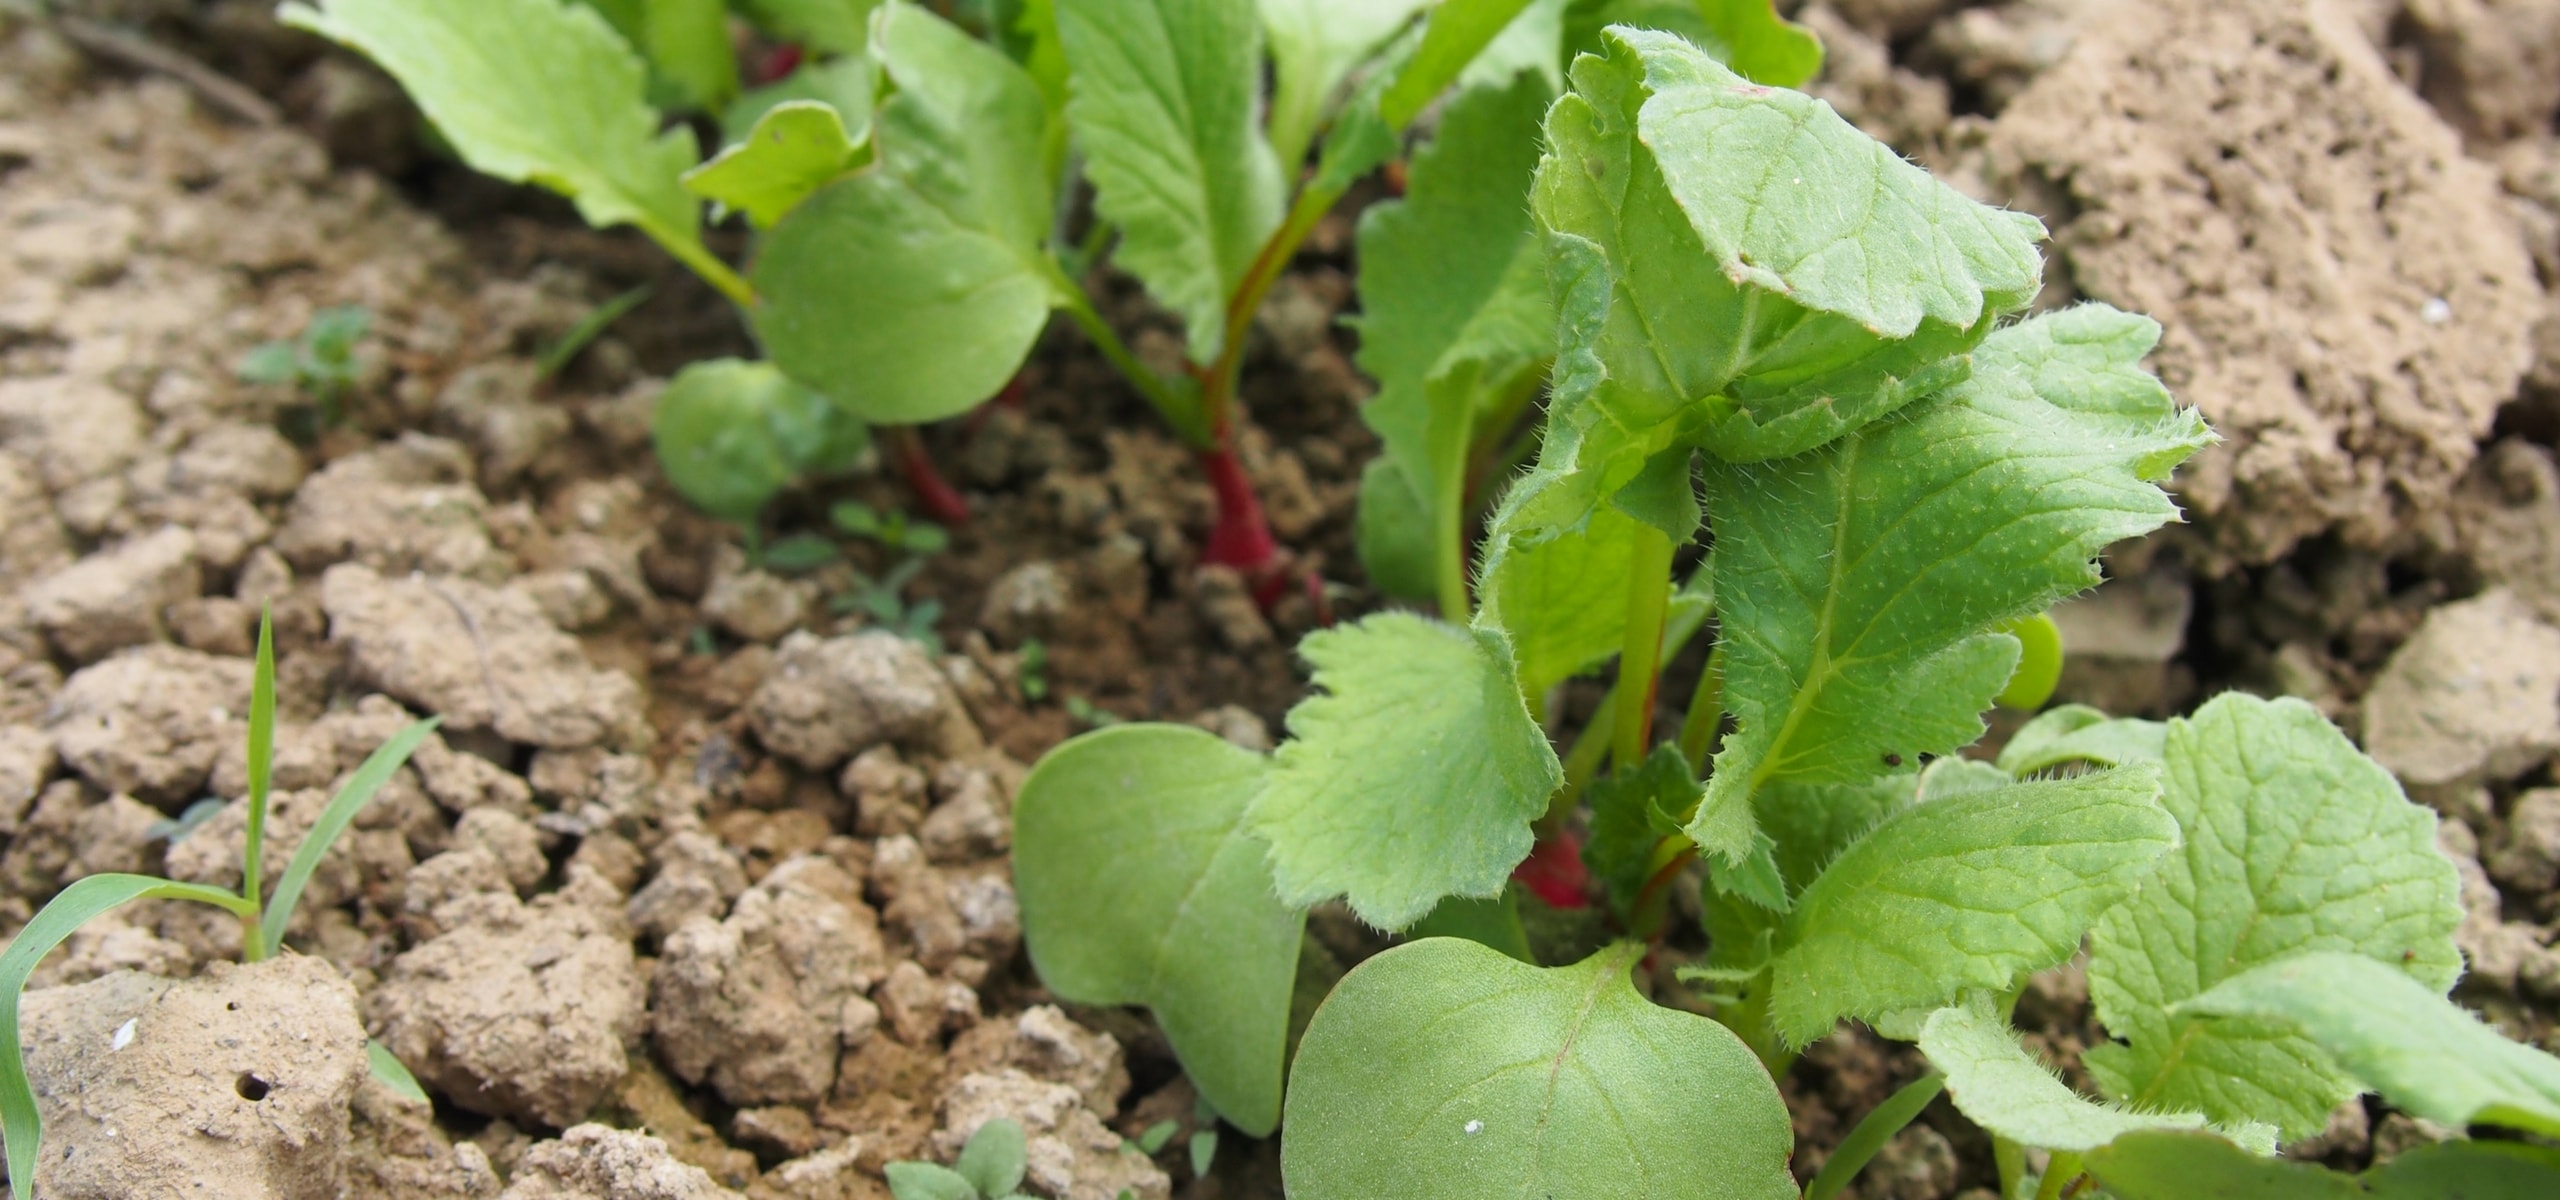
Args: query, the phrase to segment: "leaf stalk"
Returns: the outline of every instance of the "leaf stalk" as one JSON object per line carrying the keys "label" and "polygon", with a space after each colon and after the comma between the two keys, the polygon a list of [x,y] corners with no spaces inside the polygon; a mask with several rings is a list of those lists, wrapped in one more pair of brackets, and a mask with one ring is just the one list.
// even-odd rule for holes
{"label": "leaf stalk", "polygon": [[1617,689],[1621,703],[1614,715],[1613,760],[1623,768],[1642,762],[1648,750],[1658,684],[1663,631],[1670,595],[1669,580],[1673,548],[1669,536],[1650,524],[1639,523],[1634,535],[1628,576],[1630,581],[1627,616]]}

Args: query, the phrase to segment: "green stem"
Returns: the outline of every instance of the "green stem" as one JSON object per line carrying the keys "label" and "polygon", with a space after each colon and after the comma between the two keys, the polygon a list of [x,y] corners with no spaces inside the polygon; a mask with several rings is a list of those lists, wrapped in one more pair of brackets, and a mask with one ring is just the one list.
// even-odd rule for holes
{"label": "green stem", "polygon": [[1223,438],[1241,370],[1244,342],[1255,314],[1307,235],[1342,196],[1343,189],[1310,184],[1302,190],[1280,226],[1268,237],[1230,297],[1219,355],[1206,372],[1202,406],[1205,425],[1214,435]]}
{"label": "green stem", "polygon": [[1436,493],[1431,506],[1438,600],[1442,618],[1454,624],[1465,624],[1470,618],[1470,601],[1466,571],[1467,550],[1466,469],[1469,446],[1464,438],[1442,438],[1443,443],[1455,443],[1444,448],[1432,466]]}
{"label": "green stem", "polygon": [[1945,1088],[1945,1078],[1933,1071],[1902,1087],[1866,1115],[1841,1142],[1803,1193],[1804,1200],[1829,1200],[1844,1190],[1865,1166]]}
{"label": "green stem", "polygon": [[1548,811],[1537,824],[1538,835],[1543,839],[1562,827],[1591,781],[1595,778],[1608,751],[1609,741],[1602,731],[1612,728],[1619,695],[1614,685],[1595,709],[1590,720],[1577,735],[1562,760],[1564,781],[1551,797]]}
{"label": "green stem", "polygon": [[2080,1153],[2065,1151],[2057,1151],[2052,1154],[2036,1193],[2036,1200],[2061,1200],[2065,1185],[2081,1174],[2082,1160]]}
{"label": "green stem", "polygon": [[1669,577],[1673,548],[1670,537],[1655,527],[1637,522],[1628,575],[1630,584],[1625,635],[1619,670],[1620,706],[1616,713],[1612,755],[1621,769],[1641,762],[1648,749],[1661,654],[1663,627],[1669,600]]}
{"label": "green stem", "polygon": [[1660,935],[1667,921],[1672,884],[1697,857],[1697,844],[1684,835],[1675,833],[1661,840],[1652,853],[1645,882],[1629,908],[1628,925],[1631,937],[1650,942]]}
{"label": "green stem", "polygon": [[753,308],[760,302],[751,285],[696,238],[670,236],[644,224],[641,229],[665,250],[717,291],[742,308]]}
{"label": "green stem", "polygon": [[1764,970],[1743,986],[1740,1003],[1719,1008],[1715,1016],[1746,1043],[1773,1079],[1783,1078],[1797,1056],[1795,1052],[1786,1048],[1769,1024],[1768,1011],[1771,982],[1768,972]]}
{"label": "green stem", "polygon": [[1689,702],[1677,742],[1683,754],[1692,765],[1702,771],[1722,723],[1725,647],[1720,641],[1711,651]]}
{"label": "green stem", "polygon": [[1993,1138],[1994,1157],[1999,1176],[2001,1200],[2018,1200],[2025,1173],[2024,1148],[2016,1142],[1995,1134]]}
{"label": "green stem", "polygon": [[1162,416],[1186,442],[1199,449],[1212,448],[1215,444],[1198,400],[1167,386],[1162,378],[1138,360],[1096,310],[1089,295],[1050,260],[1051,280],[1061,307],[1098,350]]}

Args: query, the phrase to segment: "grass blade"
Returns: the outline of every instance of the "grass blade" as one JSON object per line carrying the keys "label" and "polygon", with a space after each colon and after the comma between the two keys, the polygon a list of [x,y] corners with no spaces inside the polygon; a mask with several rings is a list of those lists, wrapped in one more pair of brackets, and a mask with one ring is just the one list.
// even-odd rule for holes
{"label": "grass blade", "polygon": [[367,1048],[371,1075],[402,1097],[421,1104],[431,1104],[430,1099],[414,1076],[387,1046],[377,1039],[369,1039]]}
{"label": "grass blade", "polygon": [[614,323],[649,299],[654,293],[654,285],[642,284],[610,298],[587,314],[541,355],[537,362],[537,379],[546,379],[560,372],[589,344]]}
{"label": "grass blade", "polygon": [[373,753],[328,804],[301,843],[268,902],[255,939],[264,952],[271,953],[279,946],[292,911],[320,859],[352,820],[442,720],[438,717],[411,723]]}
{"label": "grass blade", "polygon": [[1805,1200],[1829,1200],[1844,1190],[1864,1167],[1944,1089],[1946,1077],[1933,1072],[1904,1086],[1867,1114],[1836,1149],[1804,1192]]}
{"label": "grass blade", "polygon": [[[248,808],[244,844],[242,896],[246,899],[249,913],[255,915],[261,898],[264,830],[269,807],[275,704],[275,670],[270,609],[262,605],[256,650],[246,752]],[[244,957],[253,963],[263,957],[262,949],[253,937],[244,944]]]}
{"label": "grass blade", "polygon": [[0,1138],[5,1138],[10,1197],[30,1196],[43,1124],[25,1067],[19,1029],[19,1009],[23,985],[41,960],[87,920],[128,902],[143,898],[196,900],[237,912],[249,912],[244,899],[219,889],[131,874],[109,873],[81,878],[57,894],[23,929],[0,956]]}

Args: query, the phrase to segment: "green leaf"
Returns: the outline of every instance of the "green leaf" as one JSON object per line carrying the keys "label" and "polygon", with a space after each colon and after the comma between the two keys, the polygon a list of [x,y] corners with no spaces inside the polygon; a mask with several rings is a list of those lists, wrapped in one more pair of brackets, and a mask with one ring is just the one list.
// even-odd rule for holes
{"label": "green leaf", "polygon": [[2451,935],[2461,915],[2455,869],[2434,846],[2435,816],[2404,798],[2397,784],[2306,703],[2226,693],[2167,729],[2165,804],[2183,832],[2183,847],[2168,855],[2135,899],[2107,914],[2091,937],[2088,974],[2095,1013],[2120,1042],[2092,1048],[2084,1060],[2105,1093],[2143,1109],[2197,1110],[2216,1122],[2266,1121],[2288,1139],[2319,1131],[2332,1108],[2357,1090],[2316,1045],[2281,1023],[2176,1015],[2171,1008],[2252,967],[2309,951],[2347,951],[2393,964],[2441,995],[2462,969]]}
{"label": "green leaf", "polygon": [[2051,698],[2059,682],[2064,662],[2064,653],[2058,628],[2048,613],[2037,613],[2003,623],[1999,629],[2021,643],[2020,662],[2008,683],[1995,699],[2000,706],[2014,710],[2032,712],[2041,707]]}
{"label": "green leaf", "polygon": [[[1810,98],[1748,83],[1677,36],[1618,27],[1602,37],[1606,55],[1575,62],[1575,90],[1550,111],[1534,206],[1543,229],[1586,243],[1607,281],[1596,319],[1574,322],[1597,371],[1580,393],[1560,397],[1558,410],[1579,427],[1605,420],[1620,437],[1579,449],[1610,489],[1629,475],[1615,442],[1680,418],[1700,445],[1733,462],[1782,457],[1815,447],[1961,377],[1963,352],[2034,297],[2041,279],[2035,219],[1986,207],[1939,183]],[[1823,196],[1862,196],[1856,204],[1816,203]]]}
{"label": "green leaf", "polygon": [[834,542],[820,535],[801,533],[777,539],[765,547],[759,557],[761,566],[765,569],[787,575],[808,573],[839,561],[843,555]]}
{"label": "green leaf", "polygon": [[837,111],[847,131],[849,141],[868,143],[880,76],[878,62],[865,55],[804,64],[779,81],[746,91],[720,114],[724,145],[744,142],[765,114],[786,101],[807,101],[825,104]]}
{"label": "green leaf", "polygon": [[1872,1021],[1888,1013],[1944,1005],[1966,988],[2009,989],[2021,975],[2067,960],[2100,914],[2132,894],[2155,861],[2176,842],[2176,828],[2159,803],[2160,779],[2151,768],[2131,768],[2066,780],[2036,781],[1927,801],[1896,814],[1848,849],[1804,890],[1779,931],[1771,981],[1770,1023],[1790,1043],[1802,1046],[1824,1035],[1844,1015]]}
{"label": "green leaf", "polygon": [[1058,25],[1071,79],[1067,119],[1085,155],[1098,213],[1123,231],[1115,261],[1145,284],[1150,296],[1185,320],[1189,353],[1194,362],[1210,363],[1222,350],[1227,302],[1281,216],[1283,189],[1279,166],[1255,121],[1261,70],[1261,29],[1253,0],[1057,0]]}
{"label": "green leaf", "polygon": [[1945,1076],[1932,1072],[1903,1086],[1863,1117],[1826,1160],[1814,1179],[1806,1187],[1803,1200],[1829,1200],[1847,1188],[1868,1163],[1946,1087]]}
{"label": "green leaf", "polygon": [[61,890],[14,936],[0,956],[0,1142],[5,1142],[10,1196],[15,1200],[31,1200],[42,1131],[42,1115],[27,1075],[19,1027],[20,1002],[27,978],[48,954],[87,921],[127,902],[142,899],[181,899],[207,903],[238,914],[248,911],[246,900],[220,889],[130,874],[107,873],[83,877]]}
{"label": "green leaf", "polygon": [[1188,1159],[1195,1177],[1206,1177],[1214,1163],[1218,1144],[1217,1131],[1213,1128],[1195,1131],[1188,1142]]}
{"label": "green leaf", "polygon": [[1379,113],[1388,127],[1401,132],[1530,4],[1530,0],[1446,0],[1431,12],[1420,46],[1378,98]]}
{"label": "green leaf", "polygon": [[1297,1200],[1478,1200],[1490,1196],[1610,1197],[1614,1200],[1710,1196],[1726,1200],[1781,1200],[1797,1194],[1786,1168],[1792,1140],[1787,1112],[1766,1072],[1737,1036],[1704,1017],[1652,1005],[1635,992],[1626,974],[1642,947],[1615,946],[1573,966],[1539,970],[1467,941],[1434,939],[1399,946],[1367,960],[1345,977],[1308,1027],[1293,1069],[1281,1163],[1288,1194]]}
{"label": "green leaf", "polygon": [[748,136],[684,176],[685,186],[692,192],[746,213],[756,228],[768,228],[813,191],[858,165],[861,146],[853,140],[836,108],[821,102],[797,99],[777,105],[761,116]]}
{"label": "green leaf", "polygon": [[765,302],[753,315],[758,336],[781,369],[872,422],[918,423],[957,414],[995,394],[1017,370],[1042,329],[1061,285],[1044,247],[1052,214],[1053,182],[1041,164],[1046,108],[1029,76],[1003,54],[914,6],[896,4],[881,19],[878,52],[898,90],[874,117],[875,162],[812,193],[773,227],[752,275]]}
{"label": "green leaf", "polygon": [[372,1076],[400,1097],[422,1105],[433,1103],[415,1077],[390,1049],[377,1039],[369,1039],[367,1045],[369,1071]]}
{"label": "green leaf", "polygon": [[2041,714],[2014,733],[1997,758],[1998,766],[2016,776],[2026,776],[2073,763],[2088,763],[2103,767],[2138,762],[2161,762],[2165,753],[2166,724],[2134,718],[2111,718],[2096,708],[2077,704],[2061,706]]}
{"label": "green leaf", "polygon": [[1298,166],[1327,114],[1327,107],[1351,71],[1423,8],[1427,0],[1260,0],[1258,8],[1274,62],[1274,85],[1267,128],[1278,162],[1285,168]]}
{"label": "green leaf", "polygon": [[1252,805],[1250,824],[1271,846],[1270,863],[1281,900],[1301,907],[1342,895],[1359,918],[1381,929],[1404,929],[1449,895],[1496,896],[1534,843],[1530,827],[1562,778],[1560,763],[1522,700],[1509,647],[1498,632],[1463,629],[1391,611],[1310,634],[1299,644],[1320,693],[1300,702],[1287,716],[1291,738],[1275,755],[1268,783]]}
{"label": "green leaf", "polygon": [[860,55],[867,49],[872,14],[885,0],[732,0],[733,4],[759,28],[781,40],[802,45],[808,50],[835,55]]}
{"label": "green leaf", "polygon": [[1750,792],[1774,780],[1847,781],[1968,745],[1983,732],[1979,715],[2013,675],[2018,643],[1993,627],[2097,583],[2096,554],[2110,542],[2148,532],[2177,516],[2157,482],[2211,435],[2138,365],[2158,335],[2153,321],[2093,305],[2043,316],[2003,330],[1978,348],[1968,382],[1812,453],[1768,465],[1707,464],[1705,480],[1715,537],[1712,559],[1727,636],[1726,702],[1739,727],[1725,742],[1691,837],[1729,859],[1747,847]]}
{"label": "green leaf", "polygon": [[2117,1200],[2543,1200],[2560,1190],[2560,1156],[2547,1148],[2509,1143],[2452,1142],[2415,1149],[2361,1176],[2342,1175],[2311,1164],[2260,1157],[2207,1133],[2145,1132],[2129,1135],[2086,1156],[2086,1167]]}
{"label": "green leaf", "polygon": [[1537,160],[1537,123],[1548,97],[1537,79],[1522,78],[1505,87],[1470,90],[1452,101],[1433,140],[1413,157],[1404,199],[1372,205],[1363,215],[1358,230],[1360,365],[1381,387],[1361,411],[1424,505],[1425,526],[1436,553],[1463,553],[1462,536],[1467,455],[1480,424],[1508,423],[1512,405],[1526,398],[1553,352],[1553,324],[1539,250],[1523,198]]}
{"label": "green leaf", "polygon": [[394,77],[465,162],[477,170],[512,182],[534,183],[566,195],[593,226],[632,223],[673,251],[703,254],[697,227],[697,203],[678,182],[699,156],[690,132],[680,126],[659,131],[659,116],[646,101],[644,64],[595,10],[557,0],[319,0],[319,4],[287,3],[278,10],[284,24],[316,33],[365,53]]}
{"label": "green leaf", "polygon": [[2142,1113],[2085,1100],[2023,1048],[1998,1014],[1982,1004],[1959,1004],[1930,1013],[1920,1032],[1919,1046],[1934,1067],[1946,1074],[1952,1100],[1967,1117],[1989,1132],[2027,1147],[2077,1152],[2091,1150],[2135,1130],[2202,1128],[2205,1118],[2194,1113]]}
{"label": "green leaf", "polygon": [[1408,471],[1389,454],[1381,454],[1364,465],[1356,506],[1355,539],[1360,561],[1371,582],[1383,593],[1403,600],[1423,602],[1436,597],[1435,527],[1431,506]]}
{"label": "green leaf", "polygon": [[1499,898],[1488,899],[1453,897],[1444,899],[1406,932],[1414,940],[1436,937],[1462,938],[1492,948],[1518,961],[1535,965],[1537,960],[1528,943],[1527,934],[1518,909],[1518,888],[1508,886]]}
{"label": "green leaf", "polygon": [[1304,916],[1275,901],[1264,848],[1245,828],[1246,807],[1268,771],[1263,759],[1195,728],[1164,725],[1123,725],[1088,733],[1049,752],[1020,786],[1015,804],[1014,866],[1027,947],[1044,983],[1061,998],[1085,1004],[1143,1004],[1150,1007],[1194,1084],[1228,1121],[1252,1136],[1265,1136],[1278,1124],[1289,1012]]}
{"label": "green leaf", "polygon": [[1775,87],[1800,88],[1819,73],[1825,59],[1821,40],[1809,30],[1777,15],[1773,0],[1696,0],[1697,7],[1713,39],[1704,45],[1708,53],[1751,82]]}
{"label": "green leaf", "polygon": [[1022,1125],[1009,1118],[996,1118],[984,1122],[969,1138],[955,1164],[956,1171],[969,1182],[981,1197],[1003,1197],[1014,1191],[1020,1184],[1026,1172],[1026,1136]]}
{"label": "green leaf", "polygon": [[720,358],[687,365],[661,392],[653,418],[652,437],[659,464],[678,491],[707,514],[737,521],[751,520],[769,499],[799,472],[800,445],[824,446],[846,426],[861,429],[825,399],[789,380],[771,364]]}
{"label": "green leaf", "polygon": [[1628,613],[1632,570],[1642,523],[1609,506],[1594,511],[1580,529],[1551,535],[1542,541],[1515,538],[1487,555],[1479,624],[1509,632],[1520,672],[1519,687],[1524,695],[1542,696],[1557,683],[1598,666],[1622,650]]}
{"label": "green leaf", "polygon": [[884,1175],[894,1200],[984,1200],[966,1177],[932,1162],[891,1162],[884,1167]]}
{"label": "green leaf", "polygon": [[1662,839],[1679,831],[1680,815],[1697,800],[1701,788],[1694,770],[1675,744],[1661,744],[1634,770],[1621,769],[1591,784],[1587,792],[1591,810],[1589,833],[1581,852],[1586,866],[1606,889],[1613,911],[1625,913],[1654,869],[1653,856]]}
{"label": "green leaf", "polygon": [[1755,975],[1772,957],[1778,927],[1795,894],[1802,892],[1841,853],[1891,815],[1915,803],[1917,780],[1908,773],[1851,784],[1806,784],[1782,782],[1763,789],[1753,797],[1761,838],[1773,841],[1772,857],[1790,902],[1773,908],[1711,887],[1702,893],[1704,924],[1710,939],[1709,963],[1721,970]]}
{"label": "green leaf", "polygon": [[2560,1138],[2560,1058],[2507,1039],[2433,988],[2398,969],[2359,954],[2330,951],[2295,955],[2234,975],[2175,1007],[2178,1014],[2253,1019],[2290,1026],[2324,1050],[2345,1072],[2380,1092],[2393,1107],[2455,1129],[2489,1123]]}
{"label": "green leaf", "polygon": [[271,956],[282,946],[285,931],[308,880],[337,838],[444,718],[438,716],[411,722],[373,752],[348,779],[317,816],[278,880],[261,918],[257,934],[263,949],[248,956],[253,960]]}
{"label": "green leaf", "polygon": [[726,10],[722,0],[644,0],[638,47],[650,63],[664,106],[717,113],[740,91],[737,65],[728,34]]}
{"label": "green leaf", "polygon": [[243,382],[266,385],[294,383],[301,374],[299,351],[291,342],[275,341],[260,344],[244,354],[235,371]]}

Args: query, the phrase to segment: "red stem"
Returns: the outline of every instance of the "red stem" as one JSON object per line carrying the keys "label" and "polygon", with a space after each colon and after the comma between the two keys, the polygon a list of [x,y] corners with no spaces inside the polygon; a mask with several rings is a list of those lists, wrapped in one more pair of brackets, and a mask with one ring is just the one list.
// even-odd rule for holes
{"label": "red stem", "polygon": [[1204,563],[1232,567],[1247,579],[1259,604],[1266,608],[1275,603],[1288,583],[1282,568],[1281,554],[1255,490],[1229,438],[1222,438],[1219,446],[1198,452],[1198,460],[1215,496],[1217,514],[1204,551]]}
{"label": "red stem", "polygon": [[898,469],[925,514],[948,527],[965,525],[971,516],[967,500],[937,470],[918,430],[909,426],[893,428],[892,439]]}

